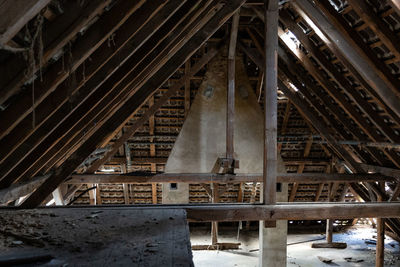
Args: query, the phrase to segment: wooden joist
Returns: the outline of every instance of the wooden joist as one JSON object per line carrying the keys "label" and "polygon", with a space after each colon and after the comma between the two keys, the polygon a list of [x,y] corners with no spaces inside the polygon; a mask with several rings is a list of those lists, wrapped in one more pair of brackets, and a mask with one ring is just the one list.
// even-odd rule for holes
{"label": "wooden joist", "polygon": [[[218,174],[206,173],[193,174],[187,173],[177,173],[151,174],[143,175],[132,173],[126,174],[75,174],[68,180],[64,183],[71,184],[98,183],[206,183],[236,183],[245,182],[249,183],[254,182],[262,182],[262,174],[226,174],[222,175]],[[396,180],[395,178],[386,176],[381,174],[340,174],[334,173],[330,174],[326,173],[277,173],[277,182],[286,183],[292,183],[296,182],[309,183],[351,182],[372,181],[392,181]]]}

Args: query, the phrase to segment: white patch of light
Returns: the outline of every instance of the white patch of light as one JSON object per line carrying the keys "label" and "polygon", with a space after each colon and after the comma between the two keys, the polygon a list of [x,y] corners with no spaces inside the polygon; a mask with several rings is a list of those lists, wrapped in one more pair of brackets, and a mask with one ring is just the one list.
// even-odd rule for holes
{"label": "white patch of light", "polygon": [[299,91],[297,87],[293,84],[290,82],[288,82],[289,86],[296,92],[298,92]]}
{"label": "white patch of light", "polygon": [[325,36],[315,23],[304,13],[302,13],[302,16],[307,23],[319,37],[320,37],[322,41],[328,44],[330,44],[331,43],[329,39]]}
{"label": "white patch of light", "polygon": [[286,31],[288,32],[284,32],[279,35],[280,38],[293,53],[297,55],[295,56],[300,56],[298,49],[299,41],[291,31]]}
{"label": "white patch of light", "polygon": [[345,164],[343,164],[347,172],[348,171],[351,175],[353,173],[349,167]]}
{"label": "white patch of light", "polygon": [[113,172],[116,170],[112,169],[107,169],[103,168],[99,170],[101,171],[99,172]]}
{"label": "white patch of light", "polygon": [[50,200],[46,205],[47,206],[53,205],[55,202],[54,198]]}

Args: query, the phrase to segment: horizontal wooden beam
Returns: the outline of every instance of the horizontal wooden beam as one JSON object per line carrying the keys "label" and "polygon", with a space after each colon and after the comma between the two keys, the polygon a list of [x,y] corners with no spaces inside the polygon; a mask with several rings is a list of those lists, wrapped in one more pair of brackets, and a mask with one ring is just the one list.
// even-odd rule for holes
{"label": "horizontal wooden beam", "polygon": [[188,220],[200,222],[215,221],[236,221],[283,220],[307,220],[330,219],[370,218],[390,218],[399,217],[400,213],[400,202],[395,202],[391,203],[322,203],[283,204],[269,205],[255,205],[251,206],[245,205],[241,206],[237,205],[219,205],[211,208],[199,206],[191,207],[186,208]]}
{"label": "horizontal wooden beam", "polygon": [[[92,174],[72,175],[70,180],[65,183],[72,184],[101,183],[187,183],[228,183],[251,182],[262,182],[262,174],[224,174],[224,175],[209,173],[168,173],[152,175],[140,175],[133,173],[129,174]],[[387,181],[394,180],[394,178],[379,174],[339,174],[317,173],[278,173],[276,182],[289,183],[297,182],[308,183],[348,182],[373,181]]]}
{"label": "horizontal wooden beam", "polygon": [[[285,165],[295,165],[299,164],[314,165],[325,165],[329,163],[331,159],[304,158],[283,158]],[[159,164],[164,164],[166,163],[168,158],[166,157],[134,157],[131,159],[133,165],[146,164],[156,163]],[[110,165],[117,164],[125,163],[127,158],[123,157],[112,157],[108,162]]]}
{"label": "horizontal wooden beam", "polygon": [[[187,217],[189,221],[198,222],[221,221],[248,221],[271,220],[308,220],[331,219],[370,218],[395,218],[400,216],[400,202],[385,203],[381,202],[355,203],[310,203],[278,203],[274,205],[246,204],[211,204],[193,205],[189,204],[183,205],[125,205],[89,206],[77,206],[59,207],[56,209],[43,207],[38,209],[54,209],[55,212],[60,209],[85,209],[93,211],[102,211],[105,215],[109,209],[118,209],[125,212],[141,209],[185,209],[187,213]],[[19,208],[0,207],[0,212],[10,210],[15,210]]]}

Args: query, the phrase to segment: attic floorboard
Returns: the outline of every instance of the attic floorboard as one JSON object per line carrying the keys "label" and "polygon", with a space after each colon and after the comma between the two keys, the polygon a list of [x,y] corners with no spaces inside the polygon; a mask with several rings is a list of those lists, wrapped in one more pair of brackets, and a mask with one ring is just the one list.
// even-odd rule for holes
{"label": "attic floorboard", "polygon": [[0,222],[0,262],[6,255],[27,253],[37,255],[44,253],[51,254],[54,258],[53,263],[63,267],[66,263],[70,266],[187,266],[193,266],[190,244],[189,231],[185,211],[177,209],[169,210],[123,210],[109,209],[105,210],[91,209],[40,209],[25,211],[1,211]]}

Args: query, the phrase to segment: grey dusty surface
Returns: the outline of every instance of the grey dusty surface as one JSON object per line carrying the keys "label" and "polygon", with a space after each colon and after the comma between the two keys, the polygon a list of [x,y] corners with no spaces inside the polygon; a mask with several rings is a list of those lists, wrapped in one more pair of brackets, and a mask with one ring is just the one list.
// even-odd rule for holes
{"label": "grey dusty surface", "polygon": [[[375,267],[375,245],[364,242],[372,239],[376,241],[376,230],[368,226],[361,225],[338,233],[334,233],[333,242],[346,242],[349,246],[345,249],[314,249],[310,247],[313,242],[325,242],[325,235],[310,230],[302,231],[290,231],[287,240],[287,267],[327,267],[331,266],[354,267]],[[193,251],[193,260],[196,267],[208,267],[212,266],[223,267],[258,267],[259,254],[258,249],[258,232],[256,228],[250,231],[242,230],[239,236],[239,240],[236,239],[237,231],[220,227],[219,232],[219,242],[241,242],[240,250],[220,251]],[[385,240],[385,266],[400,266],[400,247],[398,243],[386,235]],[[210,240],[210,234],[208,229],[191,229],[191,242],[193,245],[204,244],[209,244]],[[331,264],[322,263],[318,258],[318,256],[331,259],[333,260]],[[363,260],[360,262],[347,262],[345,258],[352,258],[352,260]]]}
{"label": "grey dusty surface", "polygon": [[24,253],[50,253],[55,259],[39,264],[45,266],[192,266],[192,256],[190,247],[189,232],[186,220],[185,210],[154,210],[150,211],[142,210],[131,210],[122,208],[116,209],[111,208],[103,209],[71,209],[44,209],[21,211],[0,211],[0,258],[6,255]]}

